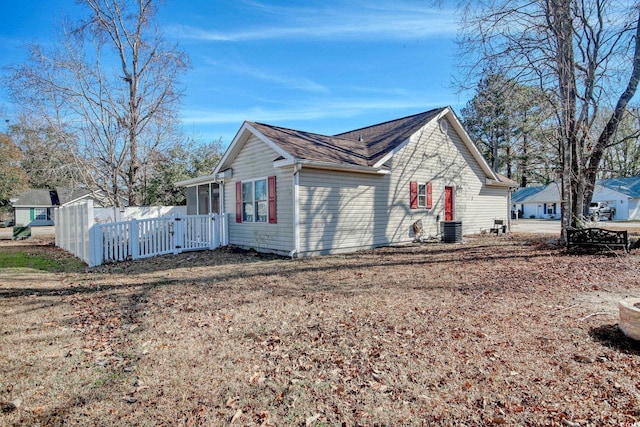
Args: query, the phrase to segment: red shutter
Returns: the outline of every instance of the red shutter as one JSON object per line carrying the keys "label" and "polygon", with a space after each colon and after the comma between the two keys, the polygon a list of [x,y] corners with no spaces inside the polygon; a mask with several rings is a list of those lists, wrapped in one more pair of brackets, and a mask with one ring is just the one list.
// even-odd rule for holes
{"label": "red shutter", "polygon": [[241,181],[237,181],[236,184],[236,222],[241,224],[242,220],[242,185]]}
{"label": "red shutter", "polygon": [[410,209],[414,209],[418,208],[418,185],[416,181],[411,181],[410,184]]}
{"label": "red shutter", "polygon": [[268,220],[271,225],[277,223],[277,204],[276,199],[277,201],[276,192],[276,176],[269,176],[268,179]]}
{"label": "red shutter", "polygon": [[430,182],[429,181],[426,185],[426,209],[432,209],[432,183]]}

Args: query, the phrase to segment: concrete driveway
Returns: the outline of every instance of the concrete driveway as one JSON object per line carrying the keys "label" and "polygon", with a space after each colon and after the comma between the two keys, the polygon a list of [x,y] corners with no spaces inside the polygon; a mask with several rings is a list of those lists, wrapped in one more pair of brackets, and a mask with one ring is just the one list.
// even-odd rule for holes
{"label": "concrete driveway", "polygon": [[556,234],[560,235],[561,225],[561,221],[559,220],[526,219],[511,220],[511,231],[514,232],[533,233]]}
{"label": "concrete driveway", "polygon": [[[530,219],[511,220],[511,231],[514,232],[532,233],[551,234],[560,234],[561,226],[561,220]],[[592,226],[597,227],[618,230],[637,230],[640,225],[638,222],[621,221],[609,221],[603,220]]]}

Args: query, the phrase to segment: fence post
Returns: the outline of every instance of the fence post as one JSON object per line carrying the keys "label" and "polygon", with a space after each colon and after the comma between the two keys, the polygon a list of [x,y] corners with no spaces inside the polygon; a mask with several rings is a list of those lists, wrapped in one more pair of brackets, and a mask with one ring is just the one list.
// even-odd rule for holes
{"label": "fence post", "polygon": [[86,223],[83,223],[82,232],[83,250],[82,255],[88,264],[89,258],[89,253],[91,246],[91,227],[95,221],[93,214],[93,200],[87,200],[87,205],[86,203],[87,211],[85,217],[87,221]]}
{"label": "fence post", "polygon": [[184,238],[185,230],[184,223],[184,219],[180,215],[176,215],[172,220],[174,233],[174,242],[173,255],[177,254],[181,252],[183,248],[185,239]]}
{"label": "fence post", "polygon": [[225,212],[220,215],[220,223],[219,227],[220,231],[220,235],[221,246],[226,246],[229,244],[228,237],[228,216]]}
{"label": "fence post", "polygon": [[208,234],[209,250],[214,249],[219,246],[218,215],[214,213],[209,213],[208,229]]}
{"label": "fence post", "polygon": [[93,224],[89,230],[89,247],[90,245],[89,261],[88,263],[90,267],[101,265],[103,261],[103,246],[104,246],[101,226],[98,224]]}
{"label": "fence post", "polygon": [[60,207],[55,207],[54,210],[54,234],[55,232],[54,242],[56,247],[60,247],[59,237],[60,231],[62,228],[62,224],[59,223],[59,211]]}
{"label": "fence post", "polygon": [[140,258],[140,248],[139,225],[137,219],[131,219],[129,232],[130,246],[130,253],[133,260]]}

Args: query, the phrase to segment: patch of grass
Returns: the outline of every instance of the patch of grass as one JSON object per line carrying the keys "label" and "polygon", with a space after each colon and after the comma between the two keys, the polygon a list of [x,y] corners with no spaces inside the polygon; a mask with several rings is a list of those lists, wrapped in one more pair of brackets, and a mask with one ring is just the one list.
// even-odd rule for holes
{"label": "patch of grass", "polygon": [[66,272],[77,271],[86,266],[80,260],[65,253],[55,248],[42,246],[40,247],[5,247],[0,253],[0,270],[7,269],[31,269],[49,272]]}

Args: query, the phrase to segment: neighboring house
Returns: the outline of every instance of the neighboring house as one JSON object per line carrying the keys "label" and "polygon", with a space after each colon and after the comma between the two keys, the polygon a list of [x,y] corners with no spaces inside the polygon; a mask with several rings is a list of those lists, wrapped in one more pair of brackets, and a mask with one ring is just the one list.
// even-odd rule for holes
{"label": "neighboring house", "polygon": [[82,200],[93,199],[96,206],[102,206],[102,200],[89,190],[81,189],[58,188],[56,189],[33,189],[19,195],[13,203],[15,224],[23,226],[47,226],[54,225],[53,208],[68,205]]}
{"label": "neighboring house", "polygon": [[[615,208],[614,220],[640,220],[640,177],[630,177],[626,178],[613,178],[596,181],[592,202],[607,202],[609,206]],[[512,195],[512,209],[521,212],[520,218],[561,218],[561,196],[560,181],[546,186],[521,188]]]}
{"label": "neighboring house", "polygon": [[426,235],[438,236],[441,221],[461,221],[462,233],[477,233],[492,226],[495,219],[509,220],[510,190],[516,183],[494,172],[473,143],[450,106],[333,136],[322,135],[246,121],[237,133],[212,175],[178,183],[187,187],[188,209],[204,213],[218,210],[231,214],[228,226],[230,244],[259,251],[294,256],[305,256],[343,252],[412,242],[416,237],[413,225],[420,220]]}
{"label": "neighboring house", "polygon": [[543,186],[519,188],[511,197],[513,206],[512,211],[518,212],[518,218],[533,218],[558,219],[561,217],[560,196],[560,183],[558,182]]}

